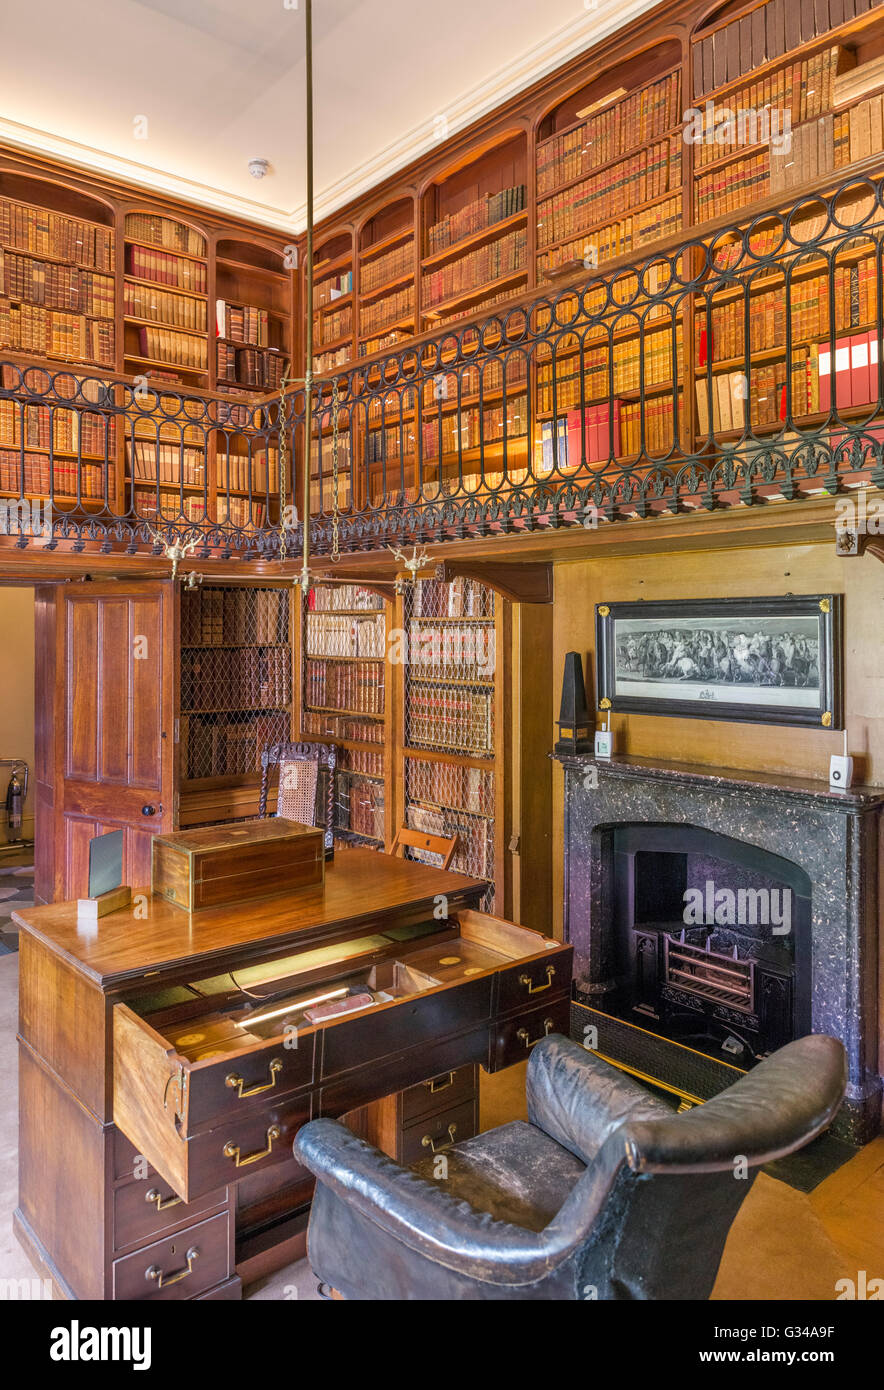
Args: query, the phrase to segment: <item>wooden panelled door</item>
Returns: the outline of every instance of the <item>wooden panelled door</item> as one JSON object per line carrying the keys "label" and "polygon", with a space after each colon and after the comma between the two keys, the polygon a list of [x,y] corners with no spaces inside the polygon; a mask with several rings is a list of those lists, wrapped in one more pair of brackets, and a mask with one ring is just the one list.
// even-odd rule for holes
{"label": "wooden panelled door", "polygon": [[[53,739],[54,759],[51,818],[53,823],[52,860],[36,889],[43,898],[51,881],[55,898],[69,900],[87,894],[89,840],[93,835],[124,829],[124,882],[135,888],[149,886],[151,836],[174,826],[175,696],[177,612],[175,586],[165,581],[71,583],[54,590],[55,696]],[[37,826],[37,836],[48,833],[45,823]]]}

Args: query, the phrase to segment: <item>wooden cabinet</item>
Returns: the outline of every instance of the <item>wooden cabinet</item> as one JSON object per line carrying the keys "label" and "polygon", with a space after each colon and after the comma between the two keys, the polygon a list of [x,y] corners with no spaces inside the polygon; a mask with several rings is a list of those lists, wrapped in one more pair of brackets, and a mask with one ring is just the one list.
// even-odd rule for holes
{"label": "wooden cabinet", "polygon": [[[232,1297],[243,1273],[265,1272],[293,1258],[292,1230],[303,1230],[309,1180],[291,1155],[299,1126],[318,1116],[342,1117],[395,1095],[396,1143],[376,1137],[405,1164],[472,1134],[478,1122],[474,1068],[496,1069],[522,1059],[550,1026],[567,1033],[572,950],[537,933],[474,909],[485,888],[480,880],[354,848],[327,867],[325,884],[252,905],[249,913],[215,908],[191,915],[159,898],[147,898],[147,915],[134,932],[129,908],[107,915],[96,936],[81,935],[71,906],[50,905],[21,912],[21,1152],[17,1235],[63,1293],[82,1298]],[[371,997],[361,1011],[329,1018],[312,1014],[317,1005],[351,991]],[[442,899],[448,916],[435,916]]]}

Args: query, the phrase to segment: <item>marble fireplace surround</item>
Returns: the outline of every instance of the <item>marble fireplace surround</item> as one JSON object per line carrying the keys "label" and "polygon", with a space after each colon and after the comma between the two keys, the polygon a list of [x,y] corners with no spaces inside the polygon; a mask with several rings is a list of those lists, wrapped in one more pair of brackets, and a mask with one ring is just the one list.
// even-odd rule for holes
{"label": "marble fireplace surround", "polygon": [[879,850],[884,788],[856,787],[841,793],[818,781],[620,756],[604,761],[591,755],[553,754],[565,771],[564,870],[565,939],[574,945],[575,999],[603,1011],[605,994],[614,986],[610,900],[614,870],[605,832],[619,825],[661,824],[697,826],[766,850],[800,866],[811,880],[811,1031],[841,1037],[848,1052],[849,1084],[836,1130],[858,1142],[868,1142],[880,1129],[882,1081],[878,1068],[878,946]]}

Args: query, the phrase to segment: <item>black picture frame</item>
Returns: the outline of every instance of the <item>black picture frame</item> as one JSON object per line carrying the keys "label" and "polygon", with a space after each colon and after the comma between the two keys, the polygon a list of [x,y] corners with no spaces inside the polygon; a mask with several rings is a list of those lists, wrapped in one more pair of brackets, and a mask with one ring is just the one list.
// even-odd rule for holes
{"label": "black picture frame", "polygon": [[613,603],[596,605],[596,696],[601,711],[789,725],[834,730],[843,728],[842,594],[816,595]]}

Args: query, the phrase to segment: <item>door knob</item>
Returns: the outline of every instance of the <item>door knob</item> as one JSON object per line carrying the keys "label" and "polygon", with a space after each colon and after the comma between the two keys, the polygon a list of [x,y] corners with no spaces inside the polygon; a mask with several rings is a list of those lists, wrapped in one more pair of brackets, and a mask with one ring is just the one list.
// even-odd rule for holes
{"label": "door knob", "polygon": [[151,817],[157,814],[157,807],[153,805],[149,804],[142,807],[142,814],[147,817]]}

